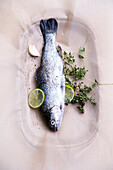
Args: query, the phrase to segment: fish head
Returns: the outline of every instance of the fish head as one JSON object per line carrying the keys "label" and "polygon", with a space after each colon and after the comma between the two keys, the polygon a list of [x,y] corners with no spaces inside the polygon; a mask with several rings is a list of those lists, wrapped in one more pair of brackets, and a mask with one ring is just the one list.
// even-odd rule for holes
{"label": "fish head", "polygon": [[49,123],[50,128],[54,131],[58,131],[61,124],[62,118],[62,112],[59,106],[56,106],[52,107],[52,108],[50,112],[50,116]]}

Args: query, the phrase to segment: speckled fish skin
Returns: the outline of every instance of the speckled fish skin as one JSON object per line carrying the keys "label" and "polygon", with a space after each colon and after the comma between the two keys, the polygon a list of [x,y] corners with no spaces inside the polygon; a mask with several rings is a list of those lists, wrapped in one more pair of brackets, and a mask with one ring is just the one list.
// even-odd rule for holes
{"label": "speckled fish skin", "polygon": [[42,50],[42,55],[40,68],[37,69],[35,76],[39,89],[40,88],[44,91],[45,95],[45,100],[41,108],[41,109],[49,127],[54,131],[58,131],[62,121],[64,111],[65,93],[65,78],[63,68],[63,63],[61,57],[58,53],[56,49],[56,41],[57,25],[58,25],[56,20],[52,18],[51,19],[45,20],[41,20],[40,23],[41,32],[42,32],[44,40],[44,46]]}

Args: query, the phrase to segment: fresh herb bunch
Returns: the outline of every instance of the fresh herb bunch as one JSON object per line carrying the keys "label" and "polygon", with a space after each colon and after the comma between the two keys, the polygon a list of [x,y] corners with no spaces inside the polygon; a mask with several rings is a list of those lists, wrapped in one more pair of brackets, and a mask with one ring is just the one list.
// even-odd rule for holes
{"label": "fresh herb bunch", "polygon": [[[75,94],[73,99],[70,103],[70,101],[68,101],[64,104],[68,105],[69,103],[76,104],[77,104],[77,107],[81,113],[84,113],[84,109],[85,103],[86,101],[90,101],[91,104],[96,105],[96,100],[91,97],[93,96],[89,97],[89,94],[98,83],[96,79],[95,79],[94,83],[90,86],[84,85],[83,79],[88,71],[89,70],[86,70],[85,66],[83,67],[78,67],[75,63],[75,58],[70,51],[68,54],[66,51],[62,51],[61,47],[59,45],[57,49],[57,50],[60,55],[62,58],[64,62],[64,69],[66,84],[72,86],[75,92]],[[81,59],[84,59],[83,53],[85,52],[85,48],[83,47],[82,49],[81,46],[78,53],[78,57]],[[79,82],[76,81],[80,80],[79,81]]]}

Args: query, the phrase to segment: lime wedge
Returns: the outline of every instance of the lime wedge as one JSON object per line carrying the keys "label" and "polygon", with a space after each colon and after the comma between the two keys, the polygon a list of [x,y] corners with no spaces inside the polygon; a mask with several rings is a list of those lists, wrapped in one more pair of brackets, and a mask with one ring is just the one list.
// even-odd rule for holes
{"label": "lime wedge", "polygon": [[74,97],[74,90],[71,86],[67,85],[65,85],[65,102],[70,101],[71,102]]}
{"label": "lime wedge", "polygon": [[37,108],[41,106],[43,103],[45,98],[45,94],[44,93],[41,89],[37,88],[37,89],[32,90],[29,95],[28,98],[28,102],[29,106],[33,108]]}

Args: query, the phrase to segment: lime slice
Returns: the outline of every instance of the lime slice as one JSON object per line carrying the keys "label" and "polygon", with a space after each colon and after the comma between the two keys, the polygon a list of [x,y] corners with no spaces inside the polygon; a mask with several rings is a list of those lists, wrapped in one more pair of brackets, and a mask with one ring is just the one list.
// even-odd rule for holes
{"label": "lime slice", "polygon": [[45,98],[45,94],[44,93],[41,89],[37,88],[37,89],[32,90],[29,95],[28,98],[28,102],[29,106],[33,108],[37,108],[41,106],[43,103]]}
{"label": "lime slice", "polygon": [[71,86],[67,85],[65,85],[65,102],[70,101],[71,102],[74,97],[74,90]]}

